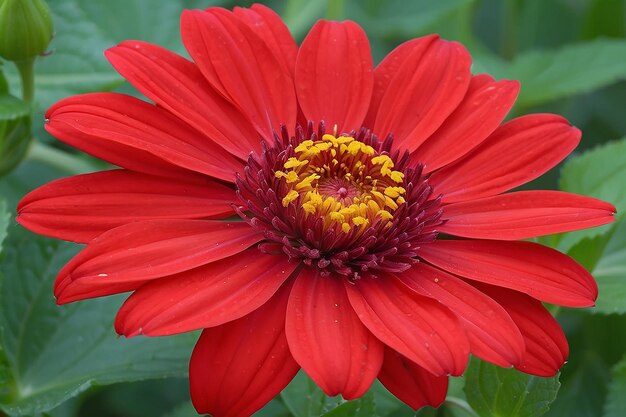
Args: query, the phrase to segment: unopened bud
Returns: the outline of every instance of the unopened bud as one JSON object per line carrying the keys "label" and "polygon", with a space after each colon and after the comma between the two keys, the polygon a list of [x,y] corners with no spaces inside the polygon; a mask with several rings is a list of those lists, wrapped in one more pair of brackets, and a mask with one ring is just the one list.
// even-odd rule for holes
{"label": "unopened bud", "polygon": [[17,62],[30,60],[45,52],[51,40],[53,33],[53,25],[51,13],[47,4],[42,0],[0,0],[0,57]]}

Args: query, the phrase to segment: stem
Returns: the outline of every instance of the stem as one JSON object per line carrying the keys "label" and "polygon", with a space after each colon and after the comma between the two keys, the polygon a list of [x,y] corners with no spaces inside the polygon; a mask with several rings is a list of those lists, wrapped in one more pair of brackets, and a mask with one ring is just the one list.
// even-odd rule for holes
{"label": "stem", "polygon": [[344,0],[328,0],[327,5],[326,19],[330,20],[339,20],[343,18],[344,13]]}
{"label": "stem", "polygon": [[33,57],[31,60],[20,61],[14,62],[19,72],[21,80],[22,90],[22,99],[28,103],[32,103],[34,96],[34,64],[35,60]]}
{"label": "stem", "polygon": [[89,172],[93,172],[95,168],[88,162],[66,152],[59,150],[35,140],[33,140],[27,158],[34,161],[37,161],[54,168],[74,175],[77,174],[81,174]]}
{"label": "stem", "polygon": [[505,59],[510,60],[516,55],[518,45],[517,44],[518,20],[517,16],[518,12],[518,7],[517,0],[505,0],[503,3],[503,24],[501,48],[501,54]]}

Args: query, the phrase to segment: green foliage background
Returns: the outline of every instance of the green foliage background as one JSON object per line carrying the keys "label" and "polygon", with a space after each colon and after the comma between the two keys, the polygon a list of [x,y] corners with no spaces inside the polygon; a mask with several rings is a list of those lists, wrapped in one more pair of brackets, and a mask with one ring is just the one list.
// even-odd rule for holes
{"label": "green foliage background", "polygon": [[[570,254],[594,273],[601,290],[596,308],[581,310],[551,308],[569,336],[571,355],[560,376],[546,380],[473,360],[465,376],[452,380],[448,400],[439,410],[423,409],[417,416],[474,417],[536,416],[613,417],[626,416],[626,186],[626,0],[278,0],[264,2],[282,15],[298,41],[318,18],[353,19],[363,26],[371,39],[375,62],[406,39],[432,33],[466,44],[474,58],[473,72],[487,72],[498,78],[520,79],[523,89],[511,116],[534,112],[560,113],[584,131],[582,144],[564,165],[524,188],[557,188],[609,200],[618,208],[617,222],[602,228],[542,238],[541,242]],[[51,290],[55,274],[79,247],[33,235],[13,222],[15,204],[28,191],[55,178],[101,169],[103,164],[62,146],[43,131],[43,111],[57,100],[76,93],[113,90],[136,94],[104,60],[103,50],[125,39],[149,40],[184,54],[178,31],[178,16],[183,8],[247,6],[249,2],[194,0],[49,0],[57,33],[49,48],[51,55],[37,59],[34,117],[21,99],[19,78],[11,63],[0,63],[0,137],[22,140],[35,137],[24,162],[0,180],[0,415],[70,417],[190,417],[196,415],[188,399],[187,364],[197,333],[165,338],[117,339],[111,323],[124,297],[113,297],[56,307]],[[378,383],[361,399],[351,402],[325,397],[305,375],[300,373],[284,392],[256,415],[260,417],[415,416],[414,412],[395,399]]]}

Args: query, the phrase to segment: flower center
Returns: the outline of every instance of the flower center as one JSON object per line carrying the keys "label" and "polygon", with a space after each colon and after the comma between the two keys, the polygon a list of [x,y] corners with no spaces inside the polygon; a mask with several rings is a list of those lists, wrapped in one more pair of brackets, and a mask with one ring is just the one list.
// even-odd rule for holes
{"label": "flower center", "polygon": [[275,171],[275,177],[285,180],[289,192],[281,199],[284,207],[293,204],[305,211],[306,216],[324,218],[324,230],[336,229],[348,234],[353,228],[362,229],[381,220],[386,223],[393,218],[393,212],[406,201],[403,196],[407,191],[403,187],[404,173],[394,170],[394,161],[386,154],[378,154],[373,147],[350,136],[337,137],[325,133],[320,141],[305,140],[294,149],[294,155],[283,164],[283,170]]}
{"label": "flower center", "polygon": [[435,240],[441,215],[439,198],[433,198],[431,188],[419,165],[410,168],[408,155],[391,152],[392,137],[380,142],[367,128],[346,135],[326,134],[323,122],[315,132],[310,122],[305,131],[298,126],[295,136],[290,137],[284,129],[281,136],[276,135],[274,147],[265,146],[261,155],[251,155],[243,176],[237,178],[237,191],[243,205],[236,208],[239,216],[264,234],[266,240],[258,246],[266,253],[281,253],[318,269],[323,274],[334,273],[356,279],[364,272],[375,273],[379,271],[402,272],[416,262],[420,246]]}

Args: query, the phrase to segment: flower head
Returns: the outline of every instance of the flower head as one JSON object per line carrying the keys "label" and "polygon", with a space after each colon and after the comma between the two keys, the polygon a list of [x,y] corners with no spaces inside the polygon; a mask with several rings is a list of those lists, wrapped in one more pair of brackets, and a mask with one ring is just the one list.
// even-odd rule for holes
{"label": "flower head", "polygon": [[112,65],[152,103],[116,93],[87,94],[64,99],[48,110],[46,129],[60,140],[122,168],[58,180],[29,193],[20,203],[18,221],[37,233],[88,244],[59,274],[54,288],[59,304],[133,290],[119,312],[114,326],[121,335],[166,335],[204,328],[190,363],[191,395],[198,411],[216,416],[249,416],[282,390],[301,367],[328,395],[361,396],[376,378],[411,408],[440,404],[445,398],[448,375],[461,375],[471,353],[487,361],[537,375],[553,375],[568,357],[564,333],[540,302],[576,307],[593,305],[598,289],[589,273],[565,254],[523,239],[611,223],[614,209],[609,203],[557,191],[508,191],[537,177],[563,160],[579,142],[580,132],[559,115],[535,114],[502,123],[517,95],[519,83],[470,73],[470,56],[461,45],[430,36],[403,43],[374,68],[367,38],[356,23],[318,21],[299,48],[278,16],[263,5],[246,8],[184,11],[181,22],[183,41],[192,61],[150,44],[128,40],[105,53]]}

